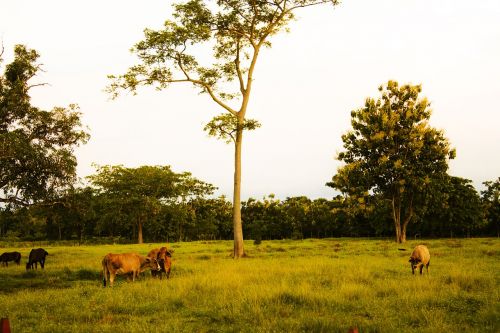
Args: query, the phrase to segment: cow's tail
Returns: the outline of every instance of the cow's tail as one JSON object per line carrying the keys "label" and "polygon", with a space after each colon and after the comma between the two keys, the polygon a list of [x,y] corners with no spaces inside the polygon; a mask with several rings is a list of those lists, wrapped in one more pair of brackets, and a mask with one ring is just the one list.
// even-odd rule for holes
{"label": "cow's tail", "polygon": [[103,277],[103,287],[106,287],[106,281],[108,277],[109,271],[107,265],[107,256],[105,256],[102,261]]}

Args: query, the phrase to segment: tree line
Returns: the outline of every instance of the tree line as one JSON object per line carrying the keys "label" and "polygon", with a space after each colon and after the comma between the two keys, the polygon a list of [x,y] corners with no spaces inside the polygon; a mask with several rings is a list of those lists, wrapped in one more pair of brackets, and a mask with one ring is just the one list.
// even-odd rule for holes
{"label": "tree line", "polygon": [[[71,189],[56,199],[25,207],[2,209],[0,217],[0,237],[13,240],[73,240],[81,242],[167,242],[202,240],[232,239],[232,204],[225,196],[213,197],[214,186],[196,179],[188,173],[175,173],[167,166],[145,166],[131,169],[120,166],[105,166],[99,168],[96,174],[90,177],[92,186]],[[251,198],[241,203],[243,230],[247,238],[258,242],[262,240],[337,237],[388,237],[393,235],[390,203],[377,195],[371,195],[363,200],[363,204],[353,205],[349,198],[339,195],[331,199],[310,199],[305,196],[291,197],[281,200],[271,194],[261,199]],[[444,182],[435,186],[435,190],[425,209],[408,227],[408,237],[454,237],[499,236],[500,206],[498,200],[500,180],[485,182],[485,190],[478,193],[469,180],[451,176]]]}

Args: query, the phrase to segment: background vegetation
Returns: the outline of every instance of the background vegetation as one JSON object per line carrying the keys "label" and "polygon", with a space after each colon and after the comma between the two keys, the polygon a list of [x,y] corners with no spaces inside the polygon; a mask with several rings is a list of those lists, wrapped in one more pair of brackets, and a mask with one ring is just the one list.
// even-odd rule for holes
{"label": "background vegetation", "polygon": [[[150,193],[142,188],[135,187],[135,192],[124,191],[120,194],[90,187],[70,190],[51,203],[44,203],[27,207],[5,207],[0,213],[0,235],[5,241],[68,240],[80,243],[128,243],[137,241],[139,217],[143,227],[143,237],[146,242],[162,241],[227,240],[232,239],[232,204],[224,197],[215,198],[209,195],[211,186],[188,176],[175,183],[183,189],[171,189],[168,196],[160,197],[157,191],[148,196],[138,192]],[[254,240],[293,239],[335,237],[388,237],[394,235],[390,203],[376,195],[365,197],[362,205],[353,204],[349,197],[339,196],[332,199],[310,199],[306,197],[292,197],[281,200],[270,195],[259,200],[251,198],[242,203],[242,214],[245,237]],[[486,189],[479,194],[467,179],[456,177],[449,177],[429,193],[426,206],[408,227],[408,237],[412,239],[424,237],[452,237],[499,236],[500,211],[499,194],[500,180],[485,183]],[[130,182],[146,184],[152,180],[138,178]],[[125,189],[132,186],[127,179],[122,185]],[[149,167],[142,170],[157,170],[162,168]],[[177,195],[174,191],[182,191],[182,195]],[[131,204],[134,200],[143,204]]]}
{"label": "background vegetation", "polygon": [[[500,280],[500,241],[496,239],[459,239],[412,241],[400,246],[390,240],[342,239],[263,241],[259,246],[247,241],[245,245],[250,256],[244,260],[231,260],[232,241],[215,241],[181,242],[170,245],[175,249],[171,280],[154,280],[145,272],[135,284],[120,278],[114,288],[103,289],[100,278],[100,260],[106,253],[135,251],[143,254],[161,244],[85,246],[46,246],[49,253],[45,270],[26,272],[23,265],[0,268],[0,314],[9,317],[14,332],[117,332],[126,331],[149,332],[241,332],[346,332],[350,326],[357,326],[361,332],[497,332],[500,328],[499,286]],[[427,244],[431,253],[430,275],[412,276],[408,260],[411,248],[420,243]],[[21,250],[24,264],[29,248],[9,247],[2,250]]]}

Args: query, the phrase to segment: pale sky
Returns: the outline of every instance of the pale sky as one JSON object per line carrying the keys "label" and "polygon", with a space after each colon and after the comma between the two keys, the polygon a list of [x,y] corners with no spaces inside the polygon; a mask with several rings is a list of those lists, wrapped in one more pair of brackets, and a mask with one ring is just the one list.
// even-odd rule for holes
{"label": "pale sky", "polygon": [[[305,195],[314,198],[335,196],[334,190],[323,185],[334,175],[339,164],[334,158],[342,148],[341,135],[350,129],[350,111],[363,106],[366,97],[378,97],[377,87],[391,79],[401,83],[423,84],[423,93],[432,103],[431,125],[443,130],[457,151],[457,159],[450,161],[450,174],[472,180],[477,189],[482,189],[481,182],[500,177],[500,0],[344,0],[339,7],[323,6],[297,11],[298,21],[291,23],[291,32],[273,38],[273,47],[262,53],[256,68],[253,95],[247,116],[261,122],[262,128],[245,134],[243,145],[243,165],[242,198],[260,198],[272,192],[282,199],[291,196]],[[173,86],[161,92],[148,88],[141,89],[137,96],[127,95],[111,101],[103,90],[108,83],[107,74],[121,74],[138,61],[128,50],[143,37],[143,28],[160,28],[165,19],[170,18],[172,1],[90,0],[83,1],[53,0],[0,0],[0,37],[5,47],[4,64],[11,62],[14,44],[24,44],[39,51],[45,72],[35,80],[51,84],[32,91],[33,104],[45,109],[76,103],[81,107],[83,123],[90,128],[91,138],[89,143],[77,149],[78,175],[83,178],[95,171],[92,164],[134,167],[145,165],[171,165],[176,172],[191,171],[194,176],[218,186],[217,193],[232,197],[233,167],[233,147],[206,135],[202,128],[213,116],[223,112],[206,96],[199,95],[190,85]]]}

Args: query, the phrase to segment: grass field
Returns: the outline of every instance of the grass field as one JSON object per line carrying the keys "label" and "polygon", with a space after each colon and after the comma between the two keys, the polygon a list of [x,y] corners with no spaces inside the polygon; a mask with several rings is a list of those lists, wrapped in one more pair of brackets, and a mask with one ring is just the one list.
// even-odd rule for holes
{"label": "grass field", "polygon": [[[113,288],[103,288],[100,276],[100,261],[106,253],[136,252],[144,254],[161,244],[85,246],[43,246],[49,253],[45,270],[25,272],[25,264],[30,248],[0,248],[0,252],[18,250],[23,256],[21,266],[0,267],[0,317],[8,317],[13,332],[347,332],[353,325],[361,332],[500,332],[500,239],[469,239],[409,241],[402,246],[387,240],[334,239],[294,241],[265,241],[256,246],[250,241],[245,244],[249,257],[236,261],[231,259],[232,241],[180,243],[171,244],[174,250],[171,280],[160,281],[151,278],[149,272],[142,273],[139,281],[132,283],[120,278]],[[427,244],[431,253],[430,275],[413,276],[408,261],[412,248],[418,244]]]}

